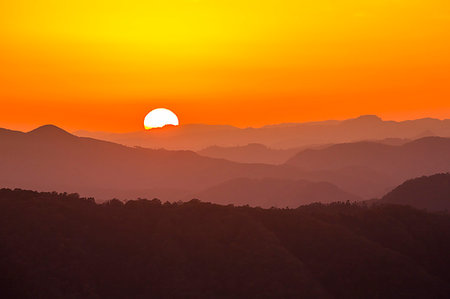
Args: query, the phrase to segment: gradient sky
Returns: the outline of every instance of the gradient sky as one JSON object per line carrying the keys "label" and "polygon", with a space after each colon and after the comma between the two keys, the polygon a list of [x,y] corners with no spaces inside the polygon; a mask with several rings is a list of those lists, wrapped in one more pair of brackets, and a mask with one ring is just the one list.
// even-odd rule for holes
{"label": "gradient sky", "polygon": [[38,125],[52,123],[70,130],[83,129],[94,130],[127,131],[143,129],[143,117],[153,108],[166,107],[178,114],[181,123],[229,124],[240,126],[259,126],[272,123],[350,118],[362,114],[376,114],[388,119],[402,119],[424,117],[450,118],[450,0],[309,0],[292,1],[280,0],[140,0],[114,1],[80,0],[76,1],[30,0],[0,1],[0,126],[19,129],[30,129]]}

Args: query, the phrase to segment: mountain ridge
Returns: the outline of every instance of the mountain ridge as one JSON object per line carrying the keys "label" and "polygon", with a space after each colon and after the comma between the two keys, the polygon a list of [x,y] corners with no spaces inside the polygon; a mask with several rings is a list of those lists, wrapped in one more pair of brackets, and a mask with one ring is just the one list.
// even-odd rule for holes
{"label": "mountain ridge", "polygon": [[420,209],[427,209],[433,211],[450,211],[450,173],[446,173],[442,173],[410,179],[404,182],[385,195],[380,199],[372,202],[378,204],[384,203],[408,205]]}
{"label": "mountain ridge", "polygon": [[[347,192],[366,199],[379,197],[405,180],[417,176],[449,171],[450,167],[446,154],[450,145],[448,138],[436,137],[426,137],[417,141],[406,143],[399,139],[393,143],[402,145],[389,145],[372,142],[365,142],[331,145],[322,148],[300,152],[297,156],[308,156],[299,163],[292,163],[292,159],[287,163],[279,165],[272,165],[261,163],[239,163],[220,158],[203,157],[192,151],[182,150],[150,149],[139,147],[132,147],[91,138],[75,136],[52,126],[42,128],[36,132],[45,132],[45,138],[38,138],[39,134],[22,133],[15,131],[0,131],[2,142],[0,149],[0,162],[2,166],[0,173],[0,184],[5,186],[46,190],[81,192],[86,195],[107,199],[117,193],[125,198],[146,197],[159,197],[178,201],[183,194],[191,194],[239,177],[258,179],[265,178],[295,180],[303,179],[312,182],[328,182]],[[358,155],[351,151],[344,156],[334,154],[333,149],[357,148]],[[403,152],[394,150],[395,155],[391,155],[392,149],[404,149]],[[374,148],[382,150],[369,150]]]}
{"label": "mountain ridge", "polygon": [[403,121],[386,121],[375,115],[364,115],[359,117],[345,120],[333,121],[326,121],[269,125],[253,128],[240,128],[231,126],[209,125],[181,125],[170,132],[163,130],[158,131],[119,133],[76,131],[76,135],[107,140],[131,146],[135,145],[152,148],[157,147],[162,147],[170,149],[188,149],[199,151],[209,146],[220,146],[225,147],[244,146],[250,143],[259,143],[274,149],[284,149],[308,146],[316,144],[327,144],[359,141],[364,140],[378,140],[388,138],[412,139],[424,132],[432,132],[436,135],[450,138],[450,120],[446,119],[442,120],[428,118]]}

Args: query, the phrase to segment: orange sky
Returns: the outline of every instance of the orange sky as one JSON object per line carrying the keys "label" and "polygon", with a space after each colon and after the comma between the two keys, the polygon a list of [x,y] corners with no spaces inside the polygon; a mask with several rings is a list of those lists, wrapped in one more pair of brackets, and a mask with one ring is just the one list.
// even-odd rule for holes
{"label": "orange sky", "polygon": [[178,114],[181,123],[230,124],[240,126],[259,126],[272,123],[348,118],[363,114],[377,114],[388,119],[402,119],[429,116],[450,119],[450,0],[294,0],[150,0],[104,1],[15,0],[0,2],[0,127],[27,129],[46,123],[53,123],[70,130],[83,129],[94,130],[127,131],[143,129],[142,121],[146,113],[153,108],[166,107]]}

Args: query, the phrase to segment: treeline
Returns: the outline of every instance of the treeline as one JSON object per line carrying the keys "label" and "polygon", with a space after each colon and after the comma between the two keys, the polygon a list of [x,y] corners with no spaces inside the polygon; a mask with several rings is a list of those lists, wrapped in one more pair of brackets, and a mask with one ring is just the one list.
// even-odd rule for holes
{"label": "treeline", "polygon": [[116,200],[97,205],[92,198],[81,198],[76,194],[41,193],[30,191],[2,189],[0,193],[0,277],[2,298],[232,298],[241,297],[264,298],[448,298],[450,285],[450,215],[443,213],[430,213],[405,206],[385,205],[369,207],[349,203],[315,204],[293,209],[268,209],[214,205],[193,200],[186,203],[162,203],[158,200],[141,199],[124,203]]}

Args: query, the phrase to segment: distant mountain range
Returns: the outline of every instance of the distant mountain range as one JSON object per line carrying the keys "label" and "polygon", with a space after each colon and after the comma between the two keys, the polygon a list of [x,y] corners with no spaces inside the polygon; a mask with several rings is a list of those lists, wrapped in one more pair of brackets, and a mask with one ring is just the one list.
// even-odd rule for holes
{"label": "distant mountain range", "polygon": [[[284,164],[272,165],[257,163],[241,163],[203,156],[191,151],[178,151],[159,149],[134,148],[95,139],[75,136],[53,125],[46,125],[27,133],[0,129],[0,186],[48,191],[78,192],[85,196],[93,196],[100,200],[113,198],[130,199],[141,197],[175,201],[197,196],[204,201],[224,202],[265,206],[293,206],[318,201],[354,200],[380,197],[408,178],[450,171],[450,138],[428,137],[409,142],[398,139],[390,139],[379,142],[362,142],[331,145],[313,149],[302,150]],[[264,202],[254,202],[252,198],[263,193]],[[285,194],[276,202],[276,193]],[[225,192],[230,199],[225,199]]]}
{"label": "distant mountain range", "polygon": [[27,133],[1,129],[0,134],[1,141],[0,150],[0,184],[4,186],[29,188],[41,190],[65,190],[69,192],[79,192],[105,199],[118,193],[130,196],[167,196],[181,190],[196,191],[236,177],[264,177],[269,176],[289,178],[295,175],[296,170],[287,166],[282,167],[260,164],[242,164],[220,159],[207,158],[190,151],[175,151],[134,148],[95,139],[78,137],[52,125],[47,125]]}
{"label": "distant mountain range", "polygon": [[150,148],[183,149],[200,150],[212,146],[228,147],[243,146],[253,143],[259,143],[274,149],[288,149],[314,145],[330,144],[347,142],[379,140],[388,138],[413,139],[430,136],[450,137],[450,119],[442,120],[429,118],[404,121],[385,121],[374,115],[365,115],[357,118],[340,121],[328,121],[271,125],[258,128],[240,128],[223,125],[212,125],[190,124],[167,128],[127,133],[115,133],[78,131],[74,133],[79,136],[97,138],[131,146],[140,146]]}
{"label": "distant mountain range", "polygon": [[[200,155],[215,158],[220,158],[242,163],[253,163],[276,164],[282,164],[299,152],[306,149],[317,149],[326,148],[332,144],[311,145],[286,149],[276,149],[268,147],[266,145],[255,143],[244,145],[245,146],[231,146],[227,147],[223,146],[211,146],[196,152]],[[374,142],[383,144],[394,145],[402,145],[412,140],[397,138],[385,138],[387,139],[375,140]]]}
{"label": "distant mountain range", "polygon": [[425,137],[420,139],[409,142],[399,146],[395,146],[370,142],[363,142],[340,144],[333,145],[324,149],[315,149],[302,151],[286,162],[286,165],[294,166],[306,171],[326,171],[339,170],[352,167],[360,167],[372,170],[387,178],[391,179],[398,184],[409,178],[425,175],[429,175],[441,172],[446,172],[450,170],[450,138],[432,137]]}

